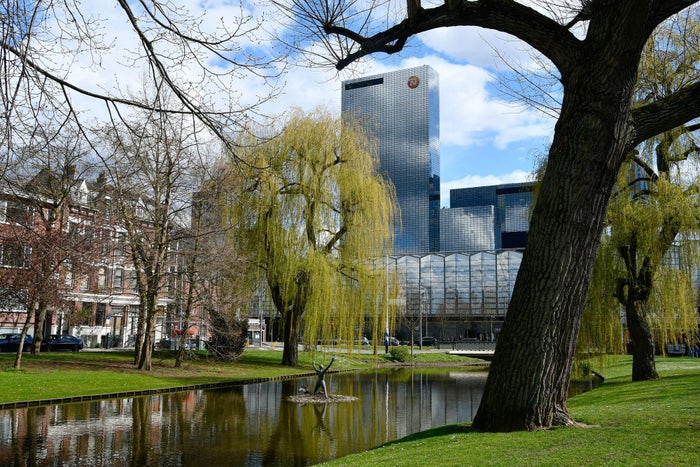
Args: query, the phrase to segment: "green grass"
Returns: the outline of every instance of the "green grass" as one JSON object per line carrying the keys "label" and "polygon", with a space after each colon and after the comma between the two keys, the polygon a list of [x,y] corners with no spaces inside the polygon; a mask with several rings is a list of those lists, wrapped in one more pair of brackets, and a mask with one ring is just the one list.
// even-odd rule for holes
{"label": "green grass", "polygon": [[[252,379],[277,378],[314,372],[311,366],[313,360],[326,364],[330,363],[331,354],[315,352],[300,352],[297,369],[280,365],[282,352],[262,350],[246,350],[238,362],[223,362],[208,358],[204,353],[191,353],[182,368],[174,368],[175,353],[170,351],[154,352],[152,372],[138,371],[133,364],[133,352],[81,352],[43,353],[39,355],[23,354],[21,370],[13,370],[14,354],[0,352],[0,368],[3,372],[3,389],[0,393],[0,403],[49,399],[155,389],[160,389],[201,384],[233,382]],[[354,353],[348,354],[336,354],[338,359],[333,366],[332,370],[364,369],[393,362],[390,356],[382,352],[376,355]],[[442,353],[415,354],[413,361],[417,364],[433,364],[440,362],[454,365],[469,362],[466,358],[452,356]]]}
{"label": "green grass", "polygon": [[[481,433],[472,431],[468,424],[447,425],[416,434],[372,450],[339,459],[329,465],[365,466],[402,465],[446,466],[482,465],[700,465],[700,358],[669,358],[656,360],[661,380],[631,383],[631,362],[629,356],[592,361],[591,366],[606,377],[606,383],[594,390],[572,398],[568,404],[571,413],[577,421],[588,424],[590,428],[559,428],[531,433]],[[0,353],[0,367],[3,371],[3,389],[0,393],[0,402],[31,400],[181,386],[204,383],[280,377],[311,372],[311,361],[328,364],[331,354],[300,352],[298,369],[281,366],[281,352],[247,350],[238,362],[228,363],[208,359],[200,354],[186,360],[183,368],[174,369],[174,354],[170,352],[155,352],[152,372],[135,371],[132,352],[92,352],[43,354],[38,356],[24,355],[22,370],[11,369],[15,355]],[[391,357],[381,353],[377,356],[362,354],[339,354],[333,369],[364,369],[391,362]],[[417,364],[462,364],[470,360],[441,353],[423,353],[414,355]]]}
{"label": "green grass", "polygon": [[[21,370],[13,370],[14,354],[0,354],[0,368],[2,372],[3,389],[0,393],[0,403],[57,398],[176,387],[198,384],[232,382],[250,379],[283,377],[311,372],[311,354],[300,353],[299,368],[281,366],[281,352],[259,351],[252,350],[245,352],[238,362],[222,362],[206,358],[200,354],[186,360],[182,368],[174,368],[174,352],[154,352],[152,372],[138,371],[133,364],[133,352],[113,352],[45,353],[36,356],[27,354],[23,355]],[[334,369],[362,368],[368,365],[358,360],[344,357],[334,364]]]}
{"label": "green grass", "polygon": [[587,428],[558,428],[530,433],[481,433],[472,431],[467,424],[448,425],[412,435],[367,452],[344,457],[327,465],[360,466],[438,465],[443,466],[484,465],[647,465],[672,466],[700,465],[700,359],[685,358],[659,359],[656,365],[662,379],[654,381],[631,383],[631,361],[626,356],[609,361],[604,368],[599,362],[593,366],[607,378],[605,384],[594,390],[572,398],[567,405],[575,420],[591,425]]}

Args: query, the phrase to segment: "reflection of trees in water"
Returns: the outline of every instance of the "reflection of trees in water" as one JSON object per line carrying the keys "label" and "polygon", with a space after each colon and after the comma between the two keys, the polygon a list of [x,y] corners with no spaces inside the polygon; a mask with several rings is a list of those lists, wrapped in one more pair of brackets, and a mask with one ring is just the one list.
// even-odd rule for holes
{"label": "reflection of trees in water", "polygon": [[13,442],[4,447],[0,446],[0,459],[10,465],[35,465],[38,461],[36,453],[44,444],[46,437],[46,407],[39,407],[22,410],[11,410],[6,412],[0,421],[0,426],[10,429],[9,436],[3,432],[3,437],[10,437]]}
{"label": "reflection of trees in water", "polygon": [[[264,448],[264,455],[262,465],[275,465],[278,459],[287,459],[287,465],[302,466],[308,465],[306,457],[303,453],[310,448],[309,444],[303,435],[298,418],[298,406],[285,400],[288,396],[296,394],[297,390],[297,382],[293,380],[286,380],[281,382],[281,394],[279,410],[279,416],[276,424],[272,429],[267,444]],[[282,449],[293,452],[278,453]]]}
{"label": "reflection of trees in water", "polygon": [[132,410],[132,416],[133,420],[131,434],[131,452],[130,464],[135,466],[138,465],[149,465],[148,455],[151,447],[150,439],[151,425],[150,397],[137,397],[133,399]]}
{"label": "reflection of trees in water", "polygon": [[177,431],[171,430],[168,440],[171,445],[184,446],[177,461],[187,465],[216,464],[222,460],[210,451],[213,446],[227,454],[231,464],[242,464],[248,448],[247,443],[240,440],[240,434],[250,430],[250,411],[246,405],[243,385],[209,390],[206,395],[199,391],[193,393],[196,397],[182,397],[170,406],[166,414],[170,418],[163,423],[163,431],[167,430],[168,423],[176,425]]}
{"label": "reflection of trees in water", "polygon": [[485,374],[414,368],[379,372],[372,373],[327,374],[328,393],[358,397],[358,401],[300,405],[285,400],[289,396],[298,394],[298,388],[315,381],[315,377],[202,391],[193,391],[130,399],[117,399],[80,404],[24,409],[0,413],[0,459],[19,465],[89,464],[176,465],[310,465],[368,448],[431,426],[470,420],[480,400]]}

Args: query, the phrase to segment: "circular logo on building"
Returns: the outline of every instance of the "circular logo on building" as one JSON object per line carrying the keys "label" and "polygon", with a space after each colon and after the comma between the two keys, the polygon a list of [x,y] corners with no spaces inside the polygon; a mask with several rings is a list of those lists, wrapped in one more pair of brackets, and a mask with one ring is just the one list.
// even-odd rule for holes
{"label": "circular logo on building", "polygon": [[407,84],[409,88],[413,89],[417,87],[419,87],[418,86],[420,82],[419,78],[417,76],[413,75],[414,76],[409,77]]}

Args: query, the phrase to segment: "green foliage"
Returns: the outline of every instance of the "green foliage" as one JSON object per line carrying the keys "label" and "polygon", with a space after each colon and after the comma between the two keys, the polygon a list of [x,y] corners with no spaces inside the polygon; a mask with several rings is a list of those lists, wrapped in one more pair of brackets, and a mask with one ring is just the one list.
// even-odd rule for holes
{"label": "green foliage", "polygon": [[392,347],[390,350],[390,354],[393,360],[400,362],[408,362],[411,358],[408,348],[404,347]]}
{"label": "green foliage", "polygon": [[[625,311],[639,314],[657,345],[677,341],[682,335],[697,332],[696,296],[690,278],[700,264],[696,239],[700,216],[700,186],[696,177],[697,169],[698,144],[693,135],[694,127],[677,127],[645,142],[630,155],[628,163],[621,170],[616,193],[611,200],[607,212],[609,228],[603,235],[589,291],[587,310],[584,314],[578,344],[579,355],[606,352],[623,353],[626,344],[625,329],[620,319]],[[698,8],[691,8],[658,27],[643,53],[635,96],[638,105],[666,97],[700,78],[697,64],[700,59],[700,23],[697,19]]]}
{"label": "green foliage", "polygon": [[296,344],[288,339],[296,339],[303,315],[303,335],[307,341],[338,339],[352,344],[366,317],[377,318],[383,307],[386,284],[381,258],[391,252],[395,205],[393,187],[378,174],[374,145],[358,127],[334,118],[326,111],[318,110],[307,116],[296,109],[281,128],[267,129],[267,138],[244,138],[240,143],[242,150],[235,155],[245,161],[230,209],[232,224],[236,226],[233,239],[250,251],[267,283],[272,300],[282,317],[282,322],[293,328],[285,330],[285,352]]}

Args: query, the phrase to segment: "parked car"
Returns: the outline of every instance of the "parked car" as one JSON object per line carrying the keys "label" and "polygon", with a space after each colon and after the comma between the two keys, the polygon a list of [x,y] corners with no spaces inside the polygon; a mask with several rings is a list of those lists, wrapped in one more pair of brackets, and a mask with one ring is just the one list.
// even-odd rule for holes
{"label": "parked car", "polygon": [[389,337],[389,344],[392,346],[399,346],[400,344],[399,340],[395,337],[391,336],[393,337]]}
{"label": "parked car", "polygon": [[[18,351],[21,335],[20,333],[4,333],[0,335],[0,352],[14,352]],[[30,335],[26,335],[24,341],[23,351],[29,351],[33,342],[33,337]]]}
{"label": "parked car", "polygon": [[84,348],[83,341],[79,338],[68,335],[52,335],[41,343],[41,350],[50,352],[55,351],[78,351]]}
{"label": "parked car", "polygon": [[438,342],[436,338],[432,337],[424,336],[422,339],[422,346],[433,346],[437,347],[438,346]]}
{"label": "parked car", "polygon": [[357,345],[365,345],[369,346],[370,344],[370,340],[369,342],[368,338],[363,336],[361,339],[355,339],[354,344]]}

